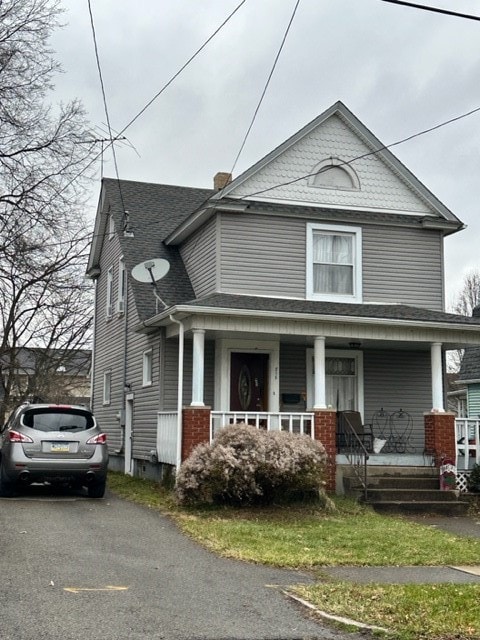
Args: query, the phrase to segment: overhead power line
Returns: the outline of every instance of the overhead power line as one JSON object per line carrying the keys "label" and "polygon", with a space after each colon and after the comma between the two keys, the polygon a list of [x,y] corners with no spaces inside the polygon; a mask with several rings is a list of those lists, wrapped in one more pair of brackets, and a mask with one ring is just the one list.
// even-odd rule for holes
{"label": "overhead power line", "polygon": [[[116,154],[114,141],[107,103],[106,94],[100,62],[96,34],[92,9],[91,4],[91,0],[88,0],[88,6],[95,53],[96,63],[100,81],[103,103],[107,123],[109,139],[109,145],[112,149],[112,153],[114,161],[114,166],[118,184],[123,211],[125,216],[125,205],[119,177],[118,164]],[[102,145],[102,155],[104,150]]]}
{"label": "overhead power line", "polygon": [[272,67],[261,95],[260,99],[255,110],[251,121],[245,135],[230,172],[232,175],[242,152],[255,121],[260,108],[275,70],[282,51],[299,5],[300,0],[297,0],[277,53]]}
{"label": "overhead power line", "polygon": [[[124,127],[117,135],[117,137],[122,135],[149,107],[191,63],[211,41],[223,28],[244,4],[248,0],[242,0],[221,24],[195,52],[155,95]],[[92,165],[103,153],[112,144],[111,142],[98,154],[73,178],[59,191],[59,194],[63,193],[71,184],[88,170]]]}
{"label": "overhead power line", "polygon": [[410,7],[413,8],[437,13],[447,15],[478,21],[480,21],[480,16],[462,13],[444,9],[442,8],[433,7],[415,3],[407,2],[403,0],[380,0],[384,2]]}

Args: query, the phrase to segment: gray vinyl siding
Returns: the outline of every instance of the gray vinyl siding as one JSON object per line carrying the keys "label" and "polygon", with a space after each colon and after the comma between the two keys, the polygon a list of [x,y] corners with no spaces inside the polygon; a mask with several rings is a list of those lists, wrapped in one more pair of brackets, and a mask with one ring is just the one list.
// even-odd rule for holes
{"label": "gray vinyl siding", "polygon": [[472,418],[476,418],[480,417],[480,384],[478,383],[467,385],[467,413],[468,417]]}
{"label": "gray vinyl siding", "polygon": [[[92,395],[92,409],[102,429],[107,435],[108,448],[111,454],[119,450],[122,445],[122,431],[118,417],[120,412],[123,408],[123,374],[124,352],[123,340],[118,338],[124,334],[125,316],[114,314],[108,319],[106,316],[107,278],[108,269],[113,265],[113,301],[116,301],[118,269],[118,262],[121,252],[117,236],[110,240],[107,233],[104,240],[100,266],[101,271],[96,283],[95,308],[95,328],[94,369]],[[104,375],[105,371],[111,371],[111,401],[108,405],[103,405],[103,389]]]}
{"label": "gray vinyl siding", "polygon": [[[280,349],[280,410],[287,412],[301,412],[305,411],[306,403],[302,396],[306,391],[306,347],[302,345],[286,344],[281,344]],[[283,394],[298,394],[301,400],[296,404],[284,403],[282,397]]]}
{"label": "gray vinyl siding", "polygon": [[[129,296],[129,330],[127,338],[127,347],[128,357],[127,361],[126,382],[134,394],[133,407],[132,442],[132,454],[134,458],[145,459],[149,457],[151,451],[156,449],[157,425],[157,414],[160,404],[160,376],[162,345],[161,334],[146,335],[133,331],[132,328],[138,324],[139,320],[133,301],[133,296]],[[152,385],[143,386],[143,354],[150,349],[152,350]]]}
{"label": "gray vinyl siding", "polygon": [[423,307],[443,311],[443,277],[442,254],[442,238],[439,231],[405,228],[368,226],[363,229],[363,264],[364,302],[393,302]]}
{"label": "gray vinyl siding", "polygon": [[[223,214],[219,217],[221,240],[220,291],[225,293],[257,295],[305,299],[306,294],[306,220],[293,218],[248,214]],[[443,281],[442,238],[439,231],[403,227],[364,225],[362,229],[363,302],[402,303],[439,310],[443,309]]]}
{"label": "gray vinyl siding", "polygon": [[202,297],[216,290],[216,257],[217,253],[216,248],[216,219],[214,216],[212,219],[192,235],[180,248],[180,253],[189,277],[196,296],[198,298]]}
{"label": "gray vinyl siding", "polygon": [[390,414],[402,408],[412,416],[414,429],[414,436],[412,440],[416,453],[421,453],[424,449],[424,412],[429,411],[431,407],[431,373],[430,352],[389,351],[365,350],[364,355],[364,397],[365,401],[364,422],[371,422],[374,413],[382,408]]}
{"label": "gray vinyl siding", "polygon": [[[178,339],[168,339],[165,344],[163,401],[162,410],[167,411],[176,411],[177,407],[178,371]],[[204,404],[213,408],[214,398],[214,366],[215,342],[206,340],[205,345],[204,390]],[[184,351],[183,399],[183,405],[189,405],[192,397],[192,366],[193,344],[191,340],[185,340]]]}
{"label": "gray vinyl siding", "polygon": [[220,218],[221,230],[221,281],[220,290],[225,293],[229,293],[298,298],[305,298],[305,270],[306,266],[305,255],[305,221],[297,219],[256,215],[232,215],[222,214]]}

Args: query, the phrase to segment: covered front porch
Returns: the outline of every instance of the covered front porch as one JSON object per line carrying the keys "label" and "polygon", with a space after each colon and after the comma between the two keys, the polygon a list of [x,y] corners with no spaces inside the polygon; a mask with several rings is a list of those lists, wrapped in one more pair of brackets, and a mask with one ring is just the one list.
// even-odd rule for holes
{"label": "covered front porch", "polygon": [[[217,308],[197,303],[176,309],[174,313],[157,315],[141,329],[150,331],[162,326],[165,339],[165,367],[177,373],[175,408],[166,398],[159,416],[158,460],[178,466],[197,442],[210,440],[218,429],[227,424],[246,421],[260,428],[291,430],[321,439],[336,465],[347,454],[339,449],[337,439],[337,411],[358,410],[364,423],[371,423],[374,436],[388,441],[379,454],[368,451],[368,463],[416,466],[433,466],[444,456],[456,458],[454,416],[445,412],[444,374],[446,350],[480,343],[480,324],[462,317],[399,306],[354,305],[316,306],[307,312],[298,312],[296,301],[288,301],[292,312],[244,308],[270,303],[236,296],[237,308]],[[395,440],[389,420],[398,413],[408,415],[409,425],[402,438]],[[446,442],[437,436],[438,425],[449,424],[450,433]],[[189,420],[194,426],[193,430],[188,427]],[[382,416],[388,417],[383,425]]]}

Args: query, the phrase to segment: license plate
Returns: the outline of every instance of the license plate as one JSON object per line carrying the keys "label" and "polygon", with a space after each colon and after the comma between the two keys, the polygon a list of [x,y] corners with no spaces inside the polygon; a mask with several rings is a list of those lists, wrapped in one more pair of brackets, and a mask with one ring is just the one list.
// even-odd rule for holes
{"label": "license plate", "polygon": [[70,445],[66,443],[51,443],[51,452],[56,453],[66,453],[70,451]]}

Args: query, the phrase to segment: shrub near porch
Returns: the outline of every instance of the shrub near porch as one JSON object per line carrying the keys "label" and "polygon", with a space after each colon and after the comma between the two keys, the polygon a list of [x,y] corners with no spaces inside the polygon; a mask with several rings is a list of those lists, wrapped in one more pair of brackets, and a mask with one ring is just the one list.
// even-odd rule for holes
{"label": "shrub near porch", "polygon": [[293,493],[304,492],[313,492],[324,495],[323,482],[326,460],[326,454],[322,445],[307,436],[280,431],[267,431],[246,425],[233,425],[222,429],[211,444],[202,444],[195,448],[191,455],[181,466],[177,477],[176,494],[181,504],[211,504],[215,503],[240,505],[257,504],[269,504],[276,500],[284,500]]}

